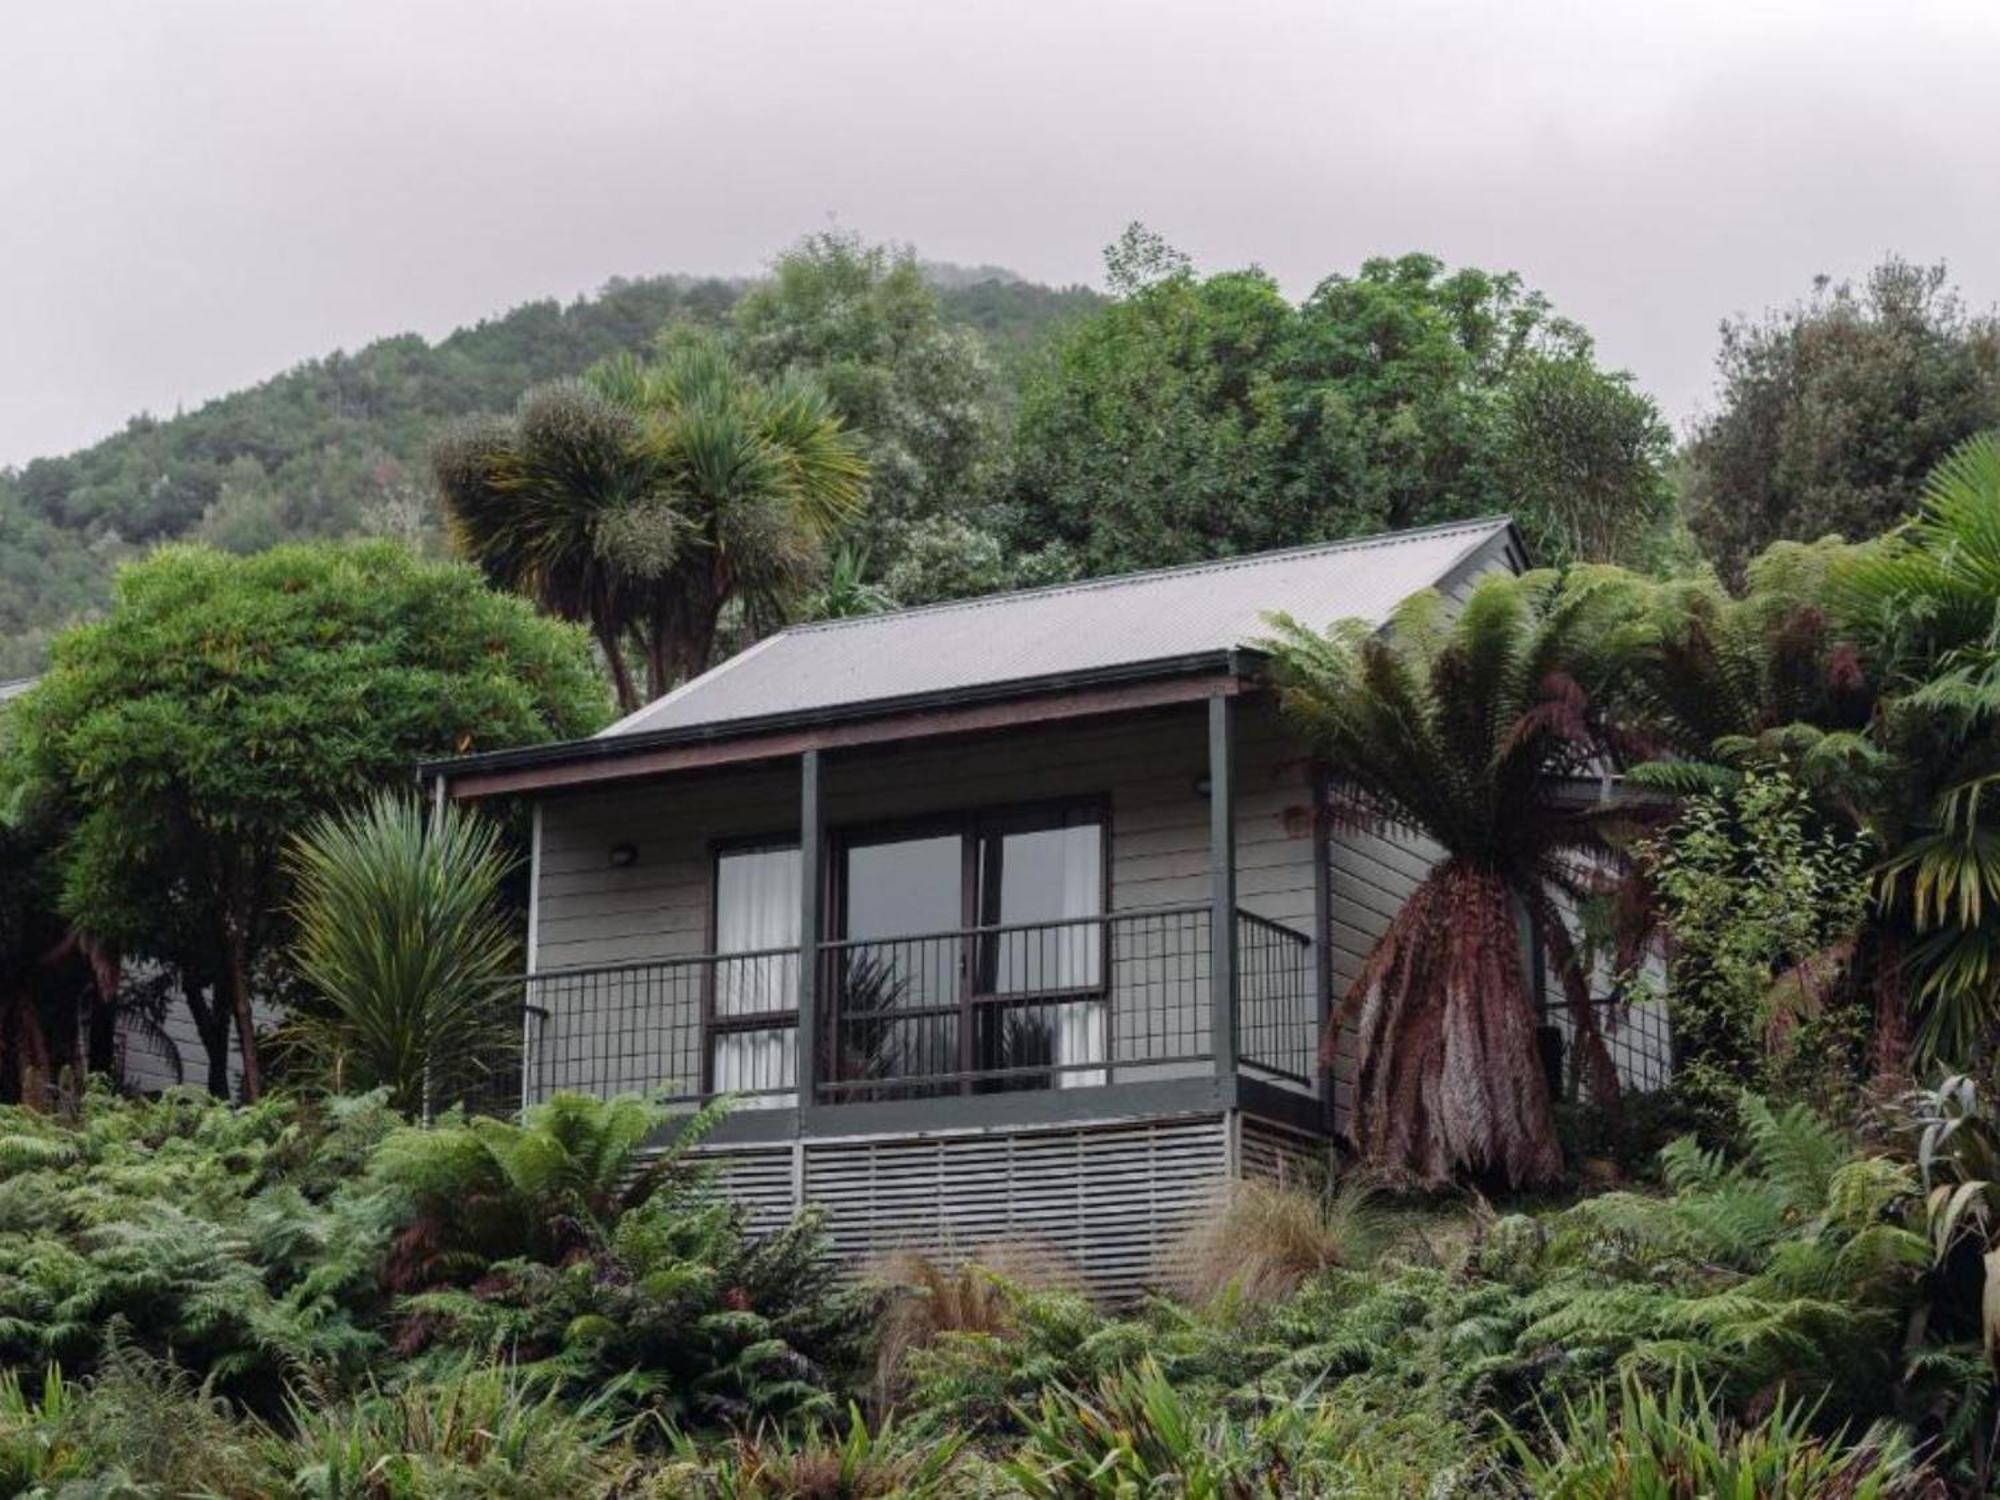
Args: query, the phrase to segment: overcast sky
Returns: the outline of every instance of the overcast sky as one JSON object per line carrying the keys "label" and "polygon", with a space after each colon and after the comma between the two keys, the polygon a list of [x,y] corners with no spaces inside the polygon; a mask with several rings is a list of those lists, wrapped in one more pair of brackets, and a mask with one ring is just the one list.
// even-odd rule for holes
{"label": "overcast sky", "polygon": [[1994,0],[1776,3],[1502,0],[1133,0],[718,0],[0,0],[0,465],[84,444],[143,408],[166,414],[331,350],[411,328],[431,336],[528,298],[588,291],[615,274],[754,271],[799,233],[833,222],[943,260],[1000,263],[1041,281],[1099,280],[1101,246],[1141,218],[1211,269],[1259,262],[1295,294],[1368,255],[1423,248],[1456,262],[1517,269],[1595,333],[1607,361],[1631,369],[1679,423],[1708,396],[1718,319],[1795,299],[1817,272],[1858,275],[1887,252],[1947,261],[1973,303],[2000,299],[2000,6]]}

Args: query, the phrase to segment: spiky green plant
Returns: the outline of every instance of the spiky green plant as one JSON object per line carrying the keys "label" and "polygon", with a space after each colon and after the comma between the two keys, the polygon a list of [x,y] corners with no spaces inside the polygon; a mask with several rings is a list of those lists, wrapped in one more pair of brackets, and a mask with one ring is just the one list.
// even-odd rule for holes
{"label": "spiky green plant", "polygon": [[800,1435],[774,1426],[742,1432],[720,1449],[705,1446],[684,1432],[673,1434],[674,1460],[656,1477],[657,1492],[701,1500],[940,1500],[979,1493],[970,1478],[956,1469],[965,1441],[962,1435],[919,1444],[907,1441],[890,1416],[872,1429],[857,1407],[849,1406],[844,1433],[827,1423],[813,1422]]}
{"label": "spiky green plant", "polygon": [[383,792],[358,809],[321,817],[296,840],[288,860],[297,891],[295,960],[312,998],[284,1031],[293,1048],[336,1092],[386,1089],[395,1108],[426,1115],[450,1100],[482,1093],[518,1032],[518,1011],[502,982],[517,966],[518,945],[499,902],[499,887],[513,864],[494,824],[454,806],[428,812],[409,797]]}
{"label": "spiky green plant", "polygon": [[1659,1389],[1626,1375],[1614,1400],[1602,1386],[1583,1402],[1567,1404],[1539,1435],[1510,1430],[1509,1437],[1533,1494],[1546,1500],[1675,1500],[1708,1496],[1847,1497],[1851,1500],[1879,1500],[1932,1493],[1906,1435],[1884,1423],[1851,1440],[1841,1431],[1829,1436],[1815,1429],[1812,1409],[1779,1393],[1764,1416],[1750,1422],[1733,1420],[1696,1378],[1678,1371]]}
{"label": "spiky green plant", "polygon": [[819,387],[789,376],[767,383],[744,375],[716,342],[694,339],[651,364],[626,357],[591,370],[583,379],[530,392],[513,418],[463,427],[436,446],[432,462],[455,542],[495,580],[593,628],[627,712],[707,667],[725,610],[740,610],[754,630],[787,613],[814,578],[823,542],[864,504],[867,466]]}
{"label": "spiky green plant", "polygon": [[[1308,745],[1328,761],[1336,781],[1335,815],[1351,824],[1400,830],[1435,842],[1443,854],[1382,934],[1346,1000],[1360,1044],[1356,1136],[1363,1162],[1381,1172],[1431,1182],[1468,1170],[1516,1183],[1547,1182],[1562,1170],[1516,917],[1524,911],[1580,1003],[1584,981],[1557,898],[1585,899],[1618,862],[1602,809],[1561,796],[1562,782],[1598,770],[1612,748],[1592,694],[1630,594],[1622,578],[1601,570],[1581,570],[1565,583],[1547,571],[1480,582],[1454,619],[1442,595],[1426,591],[1401,604],[1385,632],[1366,621],[1346,619],[1322,634],[1282,617],[1270,646],[1285,711]],[[1583,1045],[1596,1037],[1588,1005],[1575,1004]],[[1594,1056],[1590,1077],[1610,1087],[1609,1057]]]}
{"label": "spiky green plant", "polygon": [[445,1500],[456,1496],[530,1497],[605,1493],[617,1473],[615,1448],[621,1429],[609,1414],[621,1391],[615,1380],[593,1395],[574,1402],[532,1387],[519,1373],[498,1365],[464,1363],[391,1392],[369,1390],[352,1402],[328,1406],[294,1397],[289,1414],[290,1433],[268,1439],[264,1458],[274,1490],[306,1500]]}

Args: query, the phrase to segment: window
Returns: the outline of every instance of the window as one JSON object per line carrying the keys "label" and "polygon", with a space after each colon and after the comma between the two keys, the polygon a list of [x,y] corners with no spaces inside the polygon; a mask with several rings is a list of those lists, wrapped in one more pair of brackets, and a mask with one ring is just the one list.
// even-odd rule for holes
{"label": "window", "polygon": [[713,894],[714,952],[710,1012],[710,1091],[742,1093],[745,1107],[789,1107],[794,1101],[797,1075],[797,1021],[801,900],[799,849],[795,844],[742,847],[719,852],[715,859]]}
{"label": "window", "polygon": [[[1104,967],[1105,821],[1101,804],[1089,803],[975,814],[895,829],[852,831],[839,843],[836,1080],[881,1080],[899,1098],[918,1093],[1101,1084],[1104,1070],[1086,1067],[1108,1057]],[[944,1087],[919,1085],[924,1078],[946,1080]]]}

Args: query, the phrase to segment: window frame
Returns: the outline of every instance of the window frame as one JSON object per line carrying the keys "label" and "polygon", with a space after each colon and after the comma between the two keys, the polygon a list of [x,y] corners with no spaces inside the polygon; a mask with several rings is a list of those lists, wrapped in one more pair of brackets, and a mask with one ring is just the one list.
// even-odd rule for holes
{"label": "window frame", "polygon": [[[701,989],[702,1072],[701,1093],[705,1097],[714,1092],[715,1042],[718,1037],[740,1033],[780,1030],[789,1025],[797,1036],[799,1021],[798,994],[795,986],[789,1009],[719,1015],[716,1010],[717,967],[726,955],[719,953],[719,906],[721,861],[733,855],[801,851],[801,839],[794,831],[720,837],[710,841],[704,908],[704,962]],[[753,950],[759,953],[777,953],[785,950]],[[801,868],[801,881],[807,876]]]}

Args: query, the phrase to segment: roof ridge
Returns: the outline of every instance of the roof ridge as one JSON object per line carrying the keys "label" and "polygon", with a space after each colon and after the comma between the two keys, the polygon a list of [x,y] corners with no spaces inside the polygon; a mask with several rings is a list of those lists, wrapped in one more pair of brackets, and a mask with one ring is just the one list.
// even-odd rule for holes
{"label": "roof ridge", "polygon": [[1223,572],[1280,560],[1388,545],[1415,539],[1512,525],[1511,514],[1496,514],[1329,541],[1081,579],[1022,589],[1008,590],[861,615],[794,624],[763,639],[827,632],[886,620],[983,608],[1016,601],[1098,590],[1155,579]]}

